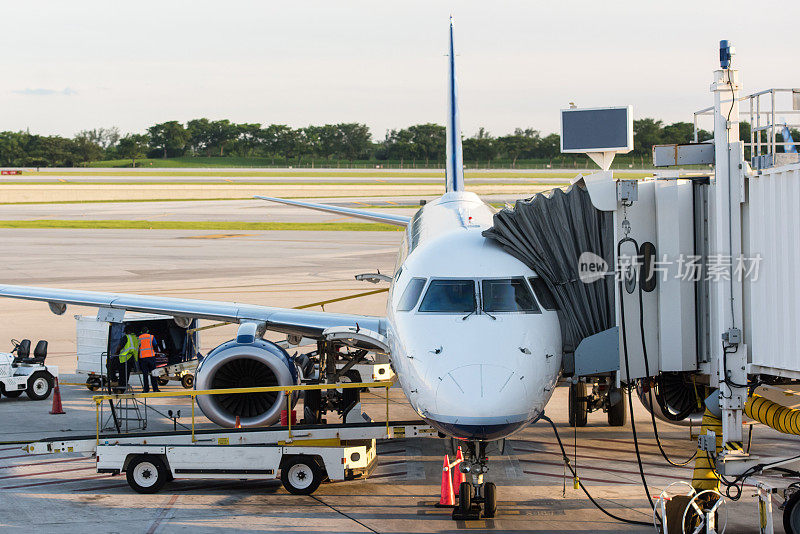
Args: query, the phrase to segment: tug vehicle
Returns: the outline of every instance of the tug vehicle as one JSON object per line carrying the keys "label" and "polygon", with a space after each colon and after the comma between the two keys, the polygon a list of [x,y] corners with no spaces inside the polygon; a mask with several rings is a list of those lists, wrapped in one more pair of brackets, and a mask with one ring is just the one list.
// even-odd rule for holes
{"label": "tug vehicle", "polygon": [[31,400],[43,400],[49,398],[58,374],[58,366],[45,365],[48,342],[44,340],[40,340],[35,347],[32,358],[30,354],[30,339],[19,341],[12,339],[13,348],[10,353],[0,353],[0,394],[10,398],[18,398],[24,391]]}

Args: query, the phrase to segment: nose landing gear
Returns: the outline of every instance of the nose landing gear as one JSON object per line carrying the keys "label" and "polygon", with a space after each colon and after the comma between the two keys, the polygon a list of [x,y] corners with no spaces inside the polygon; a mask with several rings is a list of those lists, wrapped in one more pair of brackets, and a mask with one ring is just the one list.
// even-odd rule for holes
{"label": "nose landing gear", "polygon": [[483,481],[484,474],[488,472],[488,458],[486,454],[486,442],[468,442],[467,447],[468,455],[464,462],[457,467],[466,474],[468,479],[460,484],[457,504],[453,510],[452,519],[457,520],[472,520],[495,517],[497,506],[495,483]]}

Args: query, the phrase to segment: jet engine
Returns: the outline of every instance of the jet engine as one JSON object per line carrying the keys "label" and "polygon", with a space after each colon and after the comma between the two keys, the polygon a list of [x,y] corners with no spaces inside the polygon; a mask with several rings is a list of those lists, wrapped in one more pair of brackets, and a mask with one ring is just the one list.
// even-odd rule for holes
{"label": "jet engine", "polygon": [[[250,337],[245,344],[234,339],[222,344],[209,353],[202,361],[196,371],[195,390],[297,385],[299,381],[297,369],[294,362],[285,350],[273,343],[259,338]],[[241,427],[269,426],[280,418],[281,410],[286,408],[285,396],[279,392],[202,395],[197,397],[198,406],[209,419],[220,426],[231,428],[235,426],[236,416],[239,416]],[[296,402],[297,396],[293,394],[292,405]]]}

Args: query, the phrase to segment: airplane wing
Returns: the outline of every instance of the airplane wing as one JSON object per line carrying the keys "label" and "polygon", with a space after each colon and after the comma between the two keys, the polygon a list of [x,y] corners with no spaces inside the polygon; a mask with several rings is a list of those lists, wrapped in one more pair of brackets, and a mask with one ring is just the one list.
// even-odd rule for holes
{"label": "airplane wing", "polygon": [[331,213],[344,215],[373,221],[388,224],[405,227],[409,224],[411,218],[406,216],[378,213],[370,211],[347,208],[285,199],[261,196],[255,196],[255,198],[295,206]]}
{"label": "airplane wing", "polygon": [[350,327],[369,330],[382,334],[386,332],[385,319],[380,317],[298,310],[238,303],[111,293],[0,284],[0,297],[47,302],[54,313],[63,315],[66,305],[72,305],[168,315],[178,318],[195,318],[239,323],[252,322],[265,323],[268,330],[312,338],[321,338],[325,329],[337,327]]}

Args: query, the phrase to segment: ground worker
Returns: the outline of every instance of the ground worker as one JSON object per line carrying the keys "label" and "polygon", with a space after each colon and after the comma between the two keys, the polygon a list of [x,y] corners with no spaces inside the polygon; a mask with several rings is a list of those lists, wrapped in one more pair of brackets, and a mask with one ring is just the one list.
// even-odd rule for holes
{"label": "ground worker", "polygon": [[138,362],[139,356],[139,340],[137,336],[133,334],[130,325],[126,330],[127,333],[120,344],[121,348],[119,352],[119,361],[121,368],[119,379],[119,386],[125,388],[128,383],[130,374]]}
{"label": "ground worker", "polygon": [[139,365],[143,380],[143,392],[146,393],[151,389],[149,385],[152,381],[152,388],[155,393],[159,391],[157,379],[149,375],[156,368],[156,360],[155,356],[156,350],[156,340],[154,336],[150,334],[148,328],[144,327],[138,338],[139,346]]}

